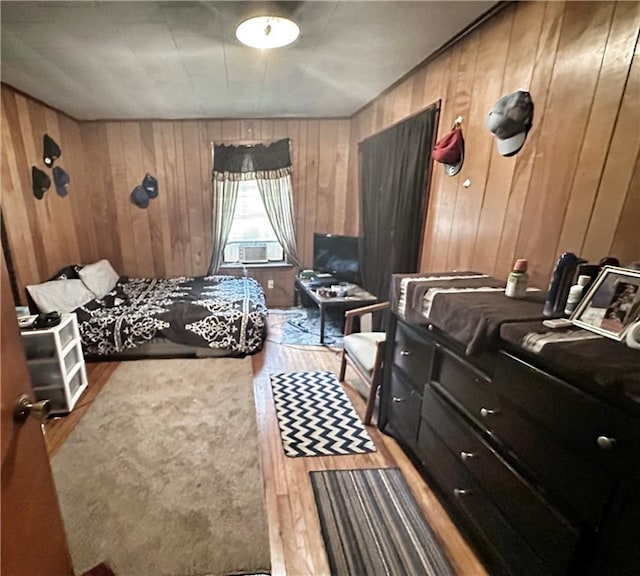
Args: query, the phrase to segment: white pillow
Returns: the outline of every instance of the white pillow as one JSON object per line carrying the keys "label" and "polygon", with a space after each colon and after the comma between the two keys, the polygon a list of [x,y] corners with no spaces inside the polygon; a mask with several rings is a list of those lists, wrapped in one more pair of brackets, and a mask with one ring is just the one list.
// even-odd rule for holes
{"label": "white pillow", "polygon": [[101,299],[114,289],[119,279],[119,275],[115,271],[110,264],[108,260],[104,259],[94,263],[83,267],[78,273],[82,281],[90,291],[94,294],[96,299]]}
{"label": "white pillow", "polygon": [[36,285],[27,286],[28,291],[41,313],[47,313],[55,311],[59,311],[63,313],[68,313],[85,304],[95,298],[94,294],[85,286],[81,279],[66,279],[64,280],[55,280]]}

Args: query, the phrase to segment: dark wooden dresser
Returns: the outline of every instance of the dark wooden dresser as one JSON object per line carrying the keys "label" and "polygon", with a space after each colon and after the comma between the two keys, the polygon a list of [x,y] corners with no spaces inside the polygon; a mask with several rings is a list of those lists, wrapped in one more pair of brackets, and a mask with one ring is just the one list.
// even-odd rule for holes
{"label": "dark wooden dresser", "polygon": [[[614,386],[602,386],[562,368],[562,357],[549,363],[504,340],[490,352],[470,357],[465,354],[465,347],[432,324],[409,324],[394,313],[389,321],[384,381],[381,390],[379,428],[397,439],[442,500],[457,525],[473,544],[491,574],[588,574],[595,575],[640,574],[640,476],[638,468],[640,449],[640,403]],[[615,350],[625,348],[621,343],[605,342]]]}

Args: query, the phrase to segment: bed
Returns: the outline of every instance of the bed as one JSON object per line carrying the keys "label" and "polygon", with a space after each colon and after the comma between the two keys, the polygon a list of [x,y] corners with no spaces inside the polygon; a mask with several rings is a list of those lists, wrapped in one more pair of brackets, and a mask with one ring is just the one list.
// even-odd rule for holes
{"label": "bed", "polygon": [[[264,290],[254,278],[224,275],[155,279],[120,277],[102,261],[86,267],[71,266],[64,269],[51,280],[43,284],[27,287],[31,305],[35,304],[40,312],[56,310],[76,313],[85,355],[89,358],[192,355],[201,356],[243,356],[255,353],[262,349],[266,333],[266,308]],[[97,276],[86,271],[99,264],[102,268]]]}

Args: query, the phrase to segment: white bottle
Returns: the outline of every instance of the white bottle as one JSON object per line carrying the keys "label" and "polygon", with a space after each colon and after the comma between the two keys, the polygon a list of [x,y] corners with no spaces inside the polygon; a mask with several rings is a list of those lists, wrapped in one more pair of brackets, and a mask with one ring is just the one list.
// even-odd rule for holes
{"label": "white bottle", "polygon": [[505,295],[512,298],[523,298],[527,295],[528,276],[527,271],[528,263],[526,259],[517,259],[511,272],[508,277],[505,291]]}
{"label": "white bottle", "polygon": [[570,289],[564,311],[565,316],[570,316],[573,312],[582,298],[584,287],[592,279],[587,275],[580,275],[577,280],[577,284],[572,285]]}

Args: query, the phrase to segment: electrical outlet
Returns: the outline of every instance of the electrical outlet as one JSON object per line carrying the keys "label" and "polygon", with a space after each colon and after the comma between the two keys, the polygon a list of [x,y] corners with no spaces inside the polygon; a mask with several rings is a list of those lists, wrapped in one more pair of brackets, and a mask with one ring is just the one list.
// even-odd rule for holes
{"label": "electrical outlet", "polygon": [[272,289],[274,288],[274,281],[273,279],[269,279],[267,282],[267,289],[271,290]]}

